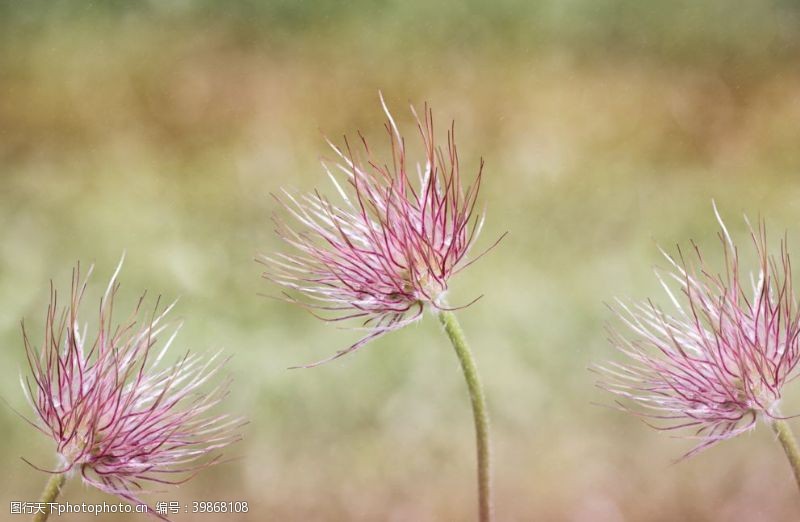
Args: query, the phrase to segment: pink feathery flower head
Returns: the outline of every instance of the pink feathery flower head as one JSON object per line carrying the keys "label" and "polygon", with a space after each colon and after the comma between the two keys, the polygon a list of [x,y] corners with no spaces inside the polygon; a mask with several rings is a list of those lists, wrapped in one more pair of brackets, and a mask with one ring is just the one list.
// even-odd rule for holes
{"label": "pink feathery flower head", "polygon": [[[426,104],[422,120],[412,108],[424,152],[423,162],[408,164],[405,142],[381,95],[391,153],[387,159],[376,158],[363,136],[359,135],[358,153],[345,137],[343,148],[328,142],[338,159],[334,165],[322,164],[336,190],[338,201],[334,203],[318,191],[298,197],[285,190],[279,201],[297,223],[292,227],[276,217],[276,232],[291,249],[291,253],[263,256],[258,260],[268,267],[264,277],[287,289],[286,298],[315,312],[329,313],[325,320],[361,319],[369,334],[350,347],[316,364],[329,361],[359,348],[374,338],[418,320],[427,306],[446,310],[444,298],[450,278],[477,259],[468,260],[468,254],[483,225],[485,215],[476,208],[483,167],[482,159],[474,183],[464,188],[462,182],[453,126],[448,130],[446,148],[441,148],[435,142],[432,112]],[[292,296],[294,291],[306,297],[302,302]]]}
{"label": "pink feathery flower head", "polygon": [[119,287],[117,276],[121,267],[120,262],[100,303],[96,325],[81,324],[81,305],[91,268],[82,280],[79,266],[74,270],[69,301],[64,308],[59,305],[57,293],[51,285],[51,300],[47,311],[43,341],[40,349],[34,348],[23,324],[24,344],[32,375],[22,380],[24,391],[39,418],[28,422],[56,442],[60,464],[57,470],[37,469],[51,473],[79,474],[85,483],[138,505],[144,504],[137,495],[157,485],[182,483],[204,468],[219,461],[219,450],[239,439],[238,430],[243,423],[241,419],[210,412],[227,394],[228,380],[218,383],[208,391],[201,390],[219,371],[223,363],[217,354],[207,359],[187,352],[172,364],[161,364],[180,327],[171,328],[163,322],[172,305],[161,312],[146,313],[142,308],[144,295],[128,318],[120,322],[113,320],[114,300]]}
{"label": "pink feathery flower head", "polygon": [[680,251],[677,260],[664,253],[672,266],[666,277],[658,276],[675,310],[669,314],[651,302],[628,306],[620,302],[616,311],[631,333],[627,336],[612,330],[611,341],[628,359],[623,363],[610,363],[599,369],[606,379],[600,386],[637,405],[635,409],[620,403],[620,407],[641,416],[651,426],[665,430],[684,429],[693,430],[687,437],[701,441],[686,457],[755,427],[758,420],[782,419],[778,407],[783,386],[795,377],[800,354],[800,316],[793,291],[790,259],[784,238],[777,257],[768,254],[766,232],[762,222],[756,231],[750,226],[753,246],[758,259],[758,273],[740,273],[739,253],[715,207],[725,262],[721,274],[708,266],[696,244],[689,262]]}

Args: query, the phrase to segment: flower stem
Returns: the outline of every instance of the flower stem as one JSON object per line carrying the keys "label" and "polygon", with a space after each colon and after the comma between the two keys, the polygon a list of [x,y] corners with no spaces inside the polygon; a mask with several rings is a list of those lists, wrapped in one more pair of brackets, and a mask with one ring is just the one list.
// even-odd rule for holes
{"label": "flower stem", "polygon": [[45,504],[45,506],[43,510],[35,514],[33,520],[35,522],[45,522],[48,518],[50,511],[50,506],[47,504],[55,502],[61,491],[66,479],[65,474],[61,473],[53,474],[48,481],[41,495],[39,502]]}
{"label": "flower stem", "polygon": [[797,446],[797,442],[788,423],[782,419],[772,419],[769,423],[781,444],[792,467],[792,471],[798,487],[800,487],[800,450]]}
{"label": "flower stem", "polygon": [[455,315],[448,311],[438,311],[438,317],[455,350],[460,362],[468,388],[472,406],[476,435],[478,470],[479,518],[480,522],[490,522],[492,517],[491,469],[490,458],[489,421],[485,398],[474,360],[468,346],[463,332]]}
{"label": "flower stem", "polygon": [[785,452],[793,471],[794,475],[799,487],[800,487],[800,450],[798,447],[797,442],[787,422],[782,419],[771,419],[770,424]]}

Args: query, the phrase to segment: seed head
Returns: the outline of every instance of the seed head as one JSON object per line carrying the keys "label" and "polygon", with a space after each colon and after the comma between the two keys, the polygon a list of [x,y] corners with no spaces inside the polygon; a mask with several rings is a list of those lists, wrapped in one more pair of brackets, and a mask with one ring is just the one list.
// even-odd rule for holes
{"label": "seed head", "polygon": [[220,371],[219,354],[206,358],[188,352],[170,365],[161,364],[178,331],[164,324],[165,317],[172,307],[150,314],[142,310],[144,295],[128,319],[118,323],[113,319],[114,302],[119,286],[117,279],[120,264],[100,302],[97,324],[81,326],[81,305],[89,273],[82,280],[79,267],[74,270],[70,298],[65,308],[60,307],[56,290],[51,287],[51,300],[46,315],[44,337],[40,349],[34,348],[23,324],[24,341],[31,374],[22,380],[24,390],[37,416],[31,424],[55,442],[61,465],[58,470],[40,470],[55,473],[79,473],[85,483],[135,504],[142,504],[138,494],[157,484],[180,484],[220,459],[219,450],[240,438],[237,432],[242,419],[210,412],[227,394],[228,380],[205,392],[200,389]]}
{"label": "seed head", "polygon": [[[352,346],[317,364],[333,359],[359,348],[374,338],[418,320],[426,307],[446,308],[444,297],[450,278],[472,263],[467,256],[483,225],[484,215],[475,209],[481,181],[483,161],[472,186],[463,187],[452,125],[444,149],[435,144],[432,111],[426,106],[421,121],[412,107],[424,151],[424,162],[415,166],[408,165],[404,139],[381,97],[381,101],[388,120],[385,126],[391,151],[389,160],[378,160],[372,153],[365,139],[360,134],[360,152],[355,153],[346,137],[343,148],[328,142],[338,159],[333,165],[322,163],[335,187],[338,198],[336,204],[319,192],[298,196],[284,190],[278,200],[296,222],[293,227],[276,217],[276,232],[290,248],[291,253],[263,256],[258,260],[268,268],[263,276],[287,289],[286,298],[307,308],[319,317],[318,312],[331,314],[321,319],[332,321],[360,318],[369,333]],[[299,300],[292,294],[301,294],[305,299]]]}
{"label": "seed head", "polygon": [[720,236],[725,262],[722,274],[708,266],[696,245],[689,260],[680,251],[676,259],[664,254],[672,267],[660,280],[675,310],[669,314],[650,301],[632,306],[619,302],[616,311],[629,331],[628,336],[612,330],[611,341],[628,359],[623,363],[612,362],[599,369],[606,378],[600,386],[637,405],[637,410],[620,403],[621,408],[634,412],[659,430],[690,429],[699,443],[687,456],[753,428],[759,419],[779,418],[778,406],[783,386],[795,376],[800,354],[800,317],[793,291],[790,259],[784,238],[777,256],[768,255],[766,231],[762,222],[756,231],[750,226],[753,246],[758,259],[758,272],[744,277],[740,271],[738,251],[717,212],[721,229]]}

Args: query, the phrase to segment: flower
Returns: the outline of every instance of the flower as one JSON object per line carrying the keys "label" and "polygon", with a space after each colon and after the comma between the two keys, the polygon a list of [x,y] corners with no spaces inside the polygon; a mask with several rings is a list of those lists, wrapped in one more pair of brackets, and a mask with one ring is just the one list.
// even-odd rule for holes
{"label": "flower", "polygon": [[29,423],[56,442],[62,469],[47,471],[51,473],[79,473],[85,483],[135,504],[144,504],[137,496],[149,484],[182,484],[200,470],[220,460],[219,450],[240,438],[237,432],[243,421],[225,414],[209,414],[227,393],[228,381],[222,382],[204,394],[200,388],[219,372],[222,363],[217,354],[207,359],[188,352],[169,367],[160,364],[178,332],[176,327],[161,344],[161,339],[169,330],[164,320],[172,305],[156,315],[148,316],[142,310],[144,295],[128,319],[120,323],[113,320],[114,300],[118,289],[117,276],[121,267],[120,263],[100,303],[96,330],[90,341],[87,325],[80,326],[81,304],[91,270],[82,281],[79,266],[73,272],[70,302],[60,309],[56,292],[52,287],[41,350],[34,348],[23,324],[24,343],[32,377],[23,379],[23,388],[39,419]]}
{"label": "flower", "polygon": [[[448,132],[446,150],[435,145],[432,113],[426,104],[422,122],[412,107],[424,150],[424,164],[416,166],[416,176],[410,175],[404,140],[381,95],[381,103],[389,121],[385,124],[392,155],[386,161],[375,158],[364,137],[359,135],[364,157],[356,157],[347,139],[342,149],[327,141],[339,159],[334,166],[323,165],[334,185],[341,201],[335,204],[318,192],[297,197],[284,189],[284,199],[275,197],[297,221],[298,229],[275,217],[276,231],[293,253],[263,256],[258,260],[268,267],[263,277],[306,297],[303,303],[286,292],[285,298],[312,310],[332,313],[324,320],[337,321],[360,318],[369,334],[348,348],[316,364],[320,364],[354,351],[374,338],[418,320],[426,306],[445,310],[444,296],[450,278],[470,264],[467,256],[483,225],[484,214],[475,210],[484,165],[482,161],[473,185],[463,189],[453,127]],[[344,176],[344,184],[338,182],[335,173]]]}
{"label": "flower", "polygon": [[[705,263],[698,247],[693,244],[693,262],[687,262],[682,252],[676,260],[664,253],[672,266],[668,278],[658,277],[676,310],[669,314],[651,302],[630,306],[620,303],[617,312],[632,334],[627,336],[612,330],[611,342],[628,358],[626,363],[611,363],[599,369],[607,378],[600,386],[640,406],[636,413],[652,425],[647,419],[653,419],[659,429],[693,429],[699,443],[686,457],[755,427],[758,420],[781,419],[778,407],[783,386],[795,376],[800,354],[800,316],[793,291],[790,258],[783,239],[778,257],[768,255],[766,229],[762,222],[756,231],[749,224],[759,269],[756,277],[742,277],[739,265],[739,253],[715,207],[725,262],[724,271],[719,275]],[[670,287],[670,281],[679,288],[678,294]]]}

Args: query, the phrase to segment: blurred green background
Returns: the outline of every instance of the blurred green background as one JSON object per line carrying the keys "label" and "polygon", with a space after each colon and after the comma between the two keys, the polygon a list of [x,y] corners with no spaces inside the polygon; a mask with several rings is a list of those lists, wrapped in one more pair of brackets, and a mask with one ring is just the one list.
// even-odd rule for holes
{"label": "blurred green background", "polygon": [[[187,320],[175,348],[229,351],[234,384],[228,407],[251,417],[244,441],[228,452],[237,459],[151,500],[248,500],[248,516],[197,516],[198,520],[470,521],[475,511],[472,419],[456,358],[433,318],[368,345],[361,353],[312,370],[288,371],[287,366],[319,360],[358,337],[317,321],[298,309],[257,295],[276,291],[262,280],[253,256],[280,248],[269,221],[277,206],[268,195],[282,187],[330,189],[317,160],[327,151],[319,131],[334,138],[360,129],[375,142],[384,138],[377,92],[381,88],[410,142],[417,137],[406,104],[431,102],[441,131],[454,118],[464,173],[475,172],[481,155],[487,162],[483,199],[489,214],[482,245],[509,231],[499,247],[452,282],[451,303],[486,297],[460,314],[483,375],[493,418],[498,520],[610,521],[737,520],[795,520],[800,502],[780,448],[767,429],[760,429],[685,462],[671,464],[693,444],[653,431],[631,417],[592,404],[609,402],[586,367],[612,356],[603,327],[612,318],[603,303],[617,297],[664,299],[652,272],[660,245],[670,248],[691,238],[718,260],[711,200],[715,198],[735,238],[747,242],[742,213],[767,218],[774,239],[787,229],[791,244],[800,235],[800,5],[792,1],[712,1],[554,0],[444,1],[172,1],[154,2],[0,2],[0,397],[28,413],[17,376],[25,367],[19,324],[22,317],[40,341],[50,279],[66,291],[73,262],[96,263],[95,296],[126,249],[121,305],[145,290],[180,300],[176,316]],[[53,463],[51,444],[4,407],[0,409],[0,520],[22,520],[9,514],[9,500],[35,500],[46,478],[18,459],[21,455],[45,467]],[[113,500],[72,481],[63,500]]]}

